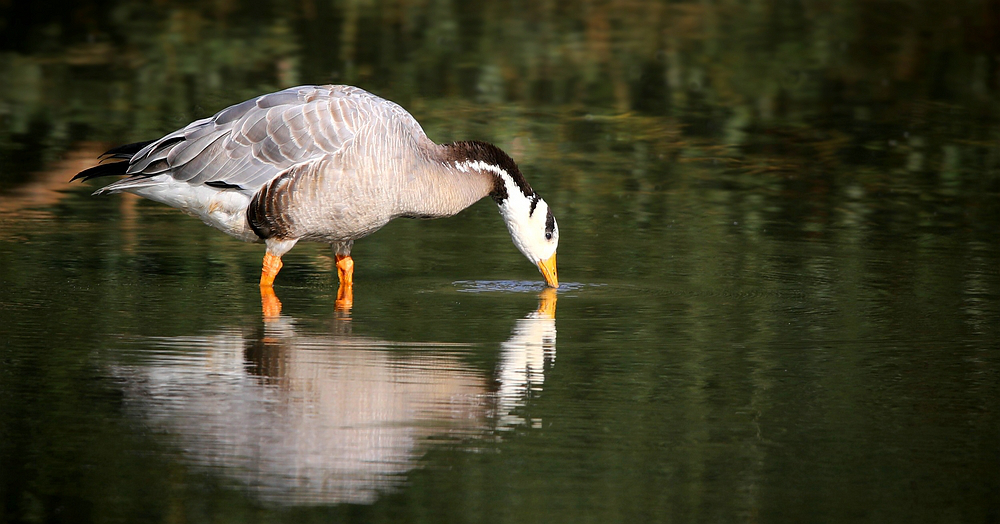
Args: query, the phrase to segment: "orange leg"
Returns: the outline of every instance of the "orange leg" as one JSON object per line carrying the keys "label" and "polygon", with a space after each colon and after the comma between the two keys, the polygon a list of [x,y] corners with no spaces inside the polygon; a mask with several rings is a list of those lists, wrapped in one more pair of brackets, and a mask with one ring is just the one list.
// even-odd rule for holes
{"label": "orange leg", "polygon": [[283,265],[280,258],[269,252],[265,254],[263,261],[262,272],[260,280],[260,287],[271,287],[276,276]]}
{"label": "orange leg", "polygon": [[352,258],[348,255],[335,255],[339,281],[340,282],[336,304],[336,309],[340,311],[349,311],[353,304],[353,271],[354,263]]}
{"label": "orange leg", "polygon": [[341,255],[337,254],[335,257],[339,280],[341,285],[347,285],[349,286],[353,284],[353,274],[354,262],[350,255]]}

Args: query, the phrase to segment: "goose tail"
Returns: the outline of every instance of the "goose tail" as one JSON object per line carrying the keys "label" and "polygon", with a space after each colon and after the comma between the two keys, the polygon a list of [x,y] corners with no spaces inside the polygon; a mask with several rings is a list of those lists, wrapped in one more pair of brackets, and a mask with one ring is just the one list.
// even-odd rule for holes
{"label": "goose tail", "polygon": [[[85,181],[100,177],[109,176],[124,176],[129,165],[128,160],[130,160],[134,154],[153,141],[146,141],[122,145],[111,149],[99,156],[100,163],[96,166],[89,168],[78,173],[70,180],[71,182],[79,179]],[[113,162],[105,162],[111,160]]]}
{"label": "goose tail", "polygon": [[[144,147],[154,141],[146,141],[122,145],[111,149],[99,156],[100,164],[82,171],[73,176],[70,181],[74,181],[78,180],[87,181],[96,178],[108,176],[125,176],[129,165],[129,160]],[[95,191],[95,195],[100,194],[108,190],[108,186]]]}

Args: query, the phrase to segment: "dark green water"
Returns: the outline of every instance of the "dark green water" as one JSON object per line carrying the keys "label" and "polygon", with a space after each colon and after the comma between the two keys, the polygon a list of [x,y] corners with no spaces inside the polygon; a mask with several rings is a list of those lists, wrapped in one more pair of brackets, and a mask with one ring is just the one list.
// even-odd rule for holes
{"label": "dark green water", "polygon": [[[999,522],[1000,511],[1000,87],[1000,4],[983,0],[964,2],[550,2],[285,2],[0,4],[0,522]],[[328,248],[302,243],[289,253],[275,287],[283,316],[264,322],[257,284],[263,247],[238,242],[173,209],[125,196],[89,197],[96,186],[67,183],[112,144],[153,138],[250,96],[300,83],[352,83],[404,104],[437,142],[484,138],[508,150],[560,220],[559,295],[542,295],[541,276],[513,247],[494,205],[487,200],[448,220],[395,222],[355,245],[355,301],[349,314],[335,311],[337,277]]]}

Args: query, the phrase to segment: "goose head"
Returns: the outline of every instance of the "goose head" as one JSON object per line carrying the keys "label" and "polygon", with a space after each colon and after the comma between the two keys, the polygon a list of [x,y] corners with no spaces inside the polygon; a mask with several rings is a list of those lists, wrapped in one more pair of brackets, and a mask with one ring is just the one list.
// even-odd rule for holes
{"label": "goose head", "polygon": [[498,147],[485,142],[471,141],[451,145],[461,158],[455,161],[455,167],[461,172],[478,172],[491,175],[494,180],[492,190],[489,194],[497,205],[515,245],[526,258],[537,266],[549,286],[558,288],[556,256],[559,238],[559,230],[555,219],[548,205],[530,186],[512,159]]}
{"label": "goose head", "polygon": [[498,205],[514,244],[522,254],[538,267],[550,287],[558,288],[556,258],[559,236],[558,226],[552,213],[547,204],[537,193],[530,197],[524,197],[520,192],[515,192],[512,197],[508,192],[508,198]]}

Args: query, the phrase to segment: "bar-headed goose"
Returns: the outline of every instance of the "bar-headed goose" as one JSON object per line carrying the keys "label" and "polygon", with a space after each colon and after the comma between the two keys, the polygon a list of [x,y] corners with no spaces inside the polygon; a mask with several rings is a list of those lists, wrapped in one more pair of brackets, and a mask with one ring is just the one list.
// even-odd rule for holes
{"label": "bar-headed goose", "polygon": [[73,177],[86,180],[107,175],[128,176],[98,190],[94,194],[125,191],[178,208],[239,239],[267,244],[259,286],[269,288],[282,265],[280,258],[300,240],[325,242],[334,246],[341,287],[352,285],[353,262],[349,254],[354,241],[372,233],[396,217],[436,218],[454,215],[488,194],[495,201],[517,248],[539,269],[549,286],[558,287],[555,253],[560,233],[548,204],[529,186],[513,160],[495,145],[474,141],[438,145],[427,137],[418,122],[400,106],[356,87],[328,85],[294,87],[239,103],[154,141],[121,146],[106,152],[106,158],[123,160],[90,168]]}

